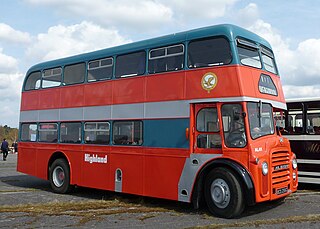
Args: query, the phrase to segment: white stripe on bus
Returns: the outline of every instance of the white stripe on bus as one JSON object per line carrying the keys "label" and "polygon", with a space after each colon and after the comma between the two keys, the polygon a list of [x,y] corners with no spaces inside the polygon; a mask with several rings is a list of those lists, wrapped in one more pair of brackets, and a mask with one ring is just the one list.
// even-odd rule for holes
{"label": "white stripe on bus", "polygon": [[[233,97],[229,98],[211,98],[207,99],[185,100],[174,101],[141,103],[123,104],[100,106],[92,106],[73,108],[66,108],[54,109],[40,110],[20,111],[20,122],[33,122],[56,121],[70,121],[93,120],[105,120],[128,119],[150,119],[173,118],[189,118],[190,116],[189,104],[194,103],[223,102],[235,102],[252,101],[257,102],[261,99],[248,97]],[[280,108],[286,108],[286,104],[269,100],[262,100],[262,102],[270,103],[274,106]]]}

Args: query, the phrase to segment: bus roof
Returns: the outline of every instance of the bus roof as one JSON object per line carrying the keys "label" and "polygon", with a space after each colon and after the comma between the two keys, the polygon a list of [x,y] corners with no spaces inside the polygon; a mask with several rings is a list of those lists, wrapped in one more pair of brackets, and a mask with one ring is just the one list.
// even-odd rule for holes
{"label": "bus roof", "polygon": [[227,37],[230,41],[234,41],[238,37],[246,38],[264,46],[271,49],[270,45],[266,40],[259,36],[247,30],[237,26],[229,24],[221,24],[223,25],[218,25],[201,28],[183,32],[176,33],[164,36],[141,41],[131,43],[109,48],[91,52],[73,56],[50,61],[45,62],[35,65],[29,69],[27,75],[31,72],[36,71],[43,69],[50,68],[72,64],[107,57],[129,53],[145,49],[155,48],[172,44],[174,44],[192,40],[195,39],[199,39],[211,36],[223,36]]}

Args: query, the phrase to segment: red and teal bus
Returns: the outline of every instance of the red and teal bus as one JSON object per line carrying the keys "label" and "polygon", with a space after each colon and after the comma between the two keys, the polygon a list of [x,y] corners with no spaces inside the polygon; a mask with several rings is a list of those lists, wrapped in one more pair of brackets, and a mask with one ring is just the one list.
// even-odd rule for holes
{"label": "red and teal bus", "polygon": [[21,172],[49,180],[53,190],[58,193],[67,193],[75,186],[80,186],[193,203],[197,209],[200,203],[206,202],[210,211],[219,216],[229,218],[240,215],[245,207],[256,203],[284,198],[297,190],[298,181],[296,159],[290,148],[289,141],[276,132],[273,112],[287,109],[273,52],[268,42],[255,34],[234,25],[217,25],[138,42],[38,64],[28,70],[23,84],[21,106],[19,151],[17,169]]}

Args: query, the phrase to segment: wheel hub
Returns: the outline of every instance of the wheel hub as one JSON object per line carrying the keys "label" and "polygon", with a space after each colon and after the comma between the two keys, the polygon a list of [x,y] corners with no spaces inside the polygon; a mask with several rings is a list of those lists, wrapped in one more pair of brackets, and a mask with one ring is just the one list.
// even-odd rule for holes
{"label": "wheel hub", "polygon": [[229,204],[230,200],[230,190],[228,185],[224,180],[219,178],[219,179],[214,180],[211,185],[211,194],[213,201],[216,206],[220,208],[224,208]]}
{"label": "wheel hub", "polygon": [[53,178],[53,182],[56,187],[60,187],[64,184],[65,174],[63,168],[60,166],[58,166],[54,168],[52,178]]}

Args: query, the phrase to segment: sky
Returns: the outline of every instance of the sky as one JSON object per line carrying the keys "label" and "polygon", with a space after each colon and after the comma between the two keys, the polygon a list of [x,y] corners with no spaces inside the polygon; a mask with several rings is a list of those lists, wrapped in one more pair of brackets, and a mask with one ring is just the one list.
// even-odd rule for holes
{"label": "sky", "polygon": [[31,66],[41,62],[127,43],[202,27],[225,23],[235,24],[256,33],[268,40],[273,48],[280,73],[283,87],[286,98],[315,97],[320,97],[320,0],[292,0],[288,1],[270,0],[258,0],[254,1],[238,0],[111,0],[0,0],[0,9],[0,124],[12,127],[18,127],[22,83],[26,72]]}

